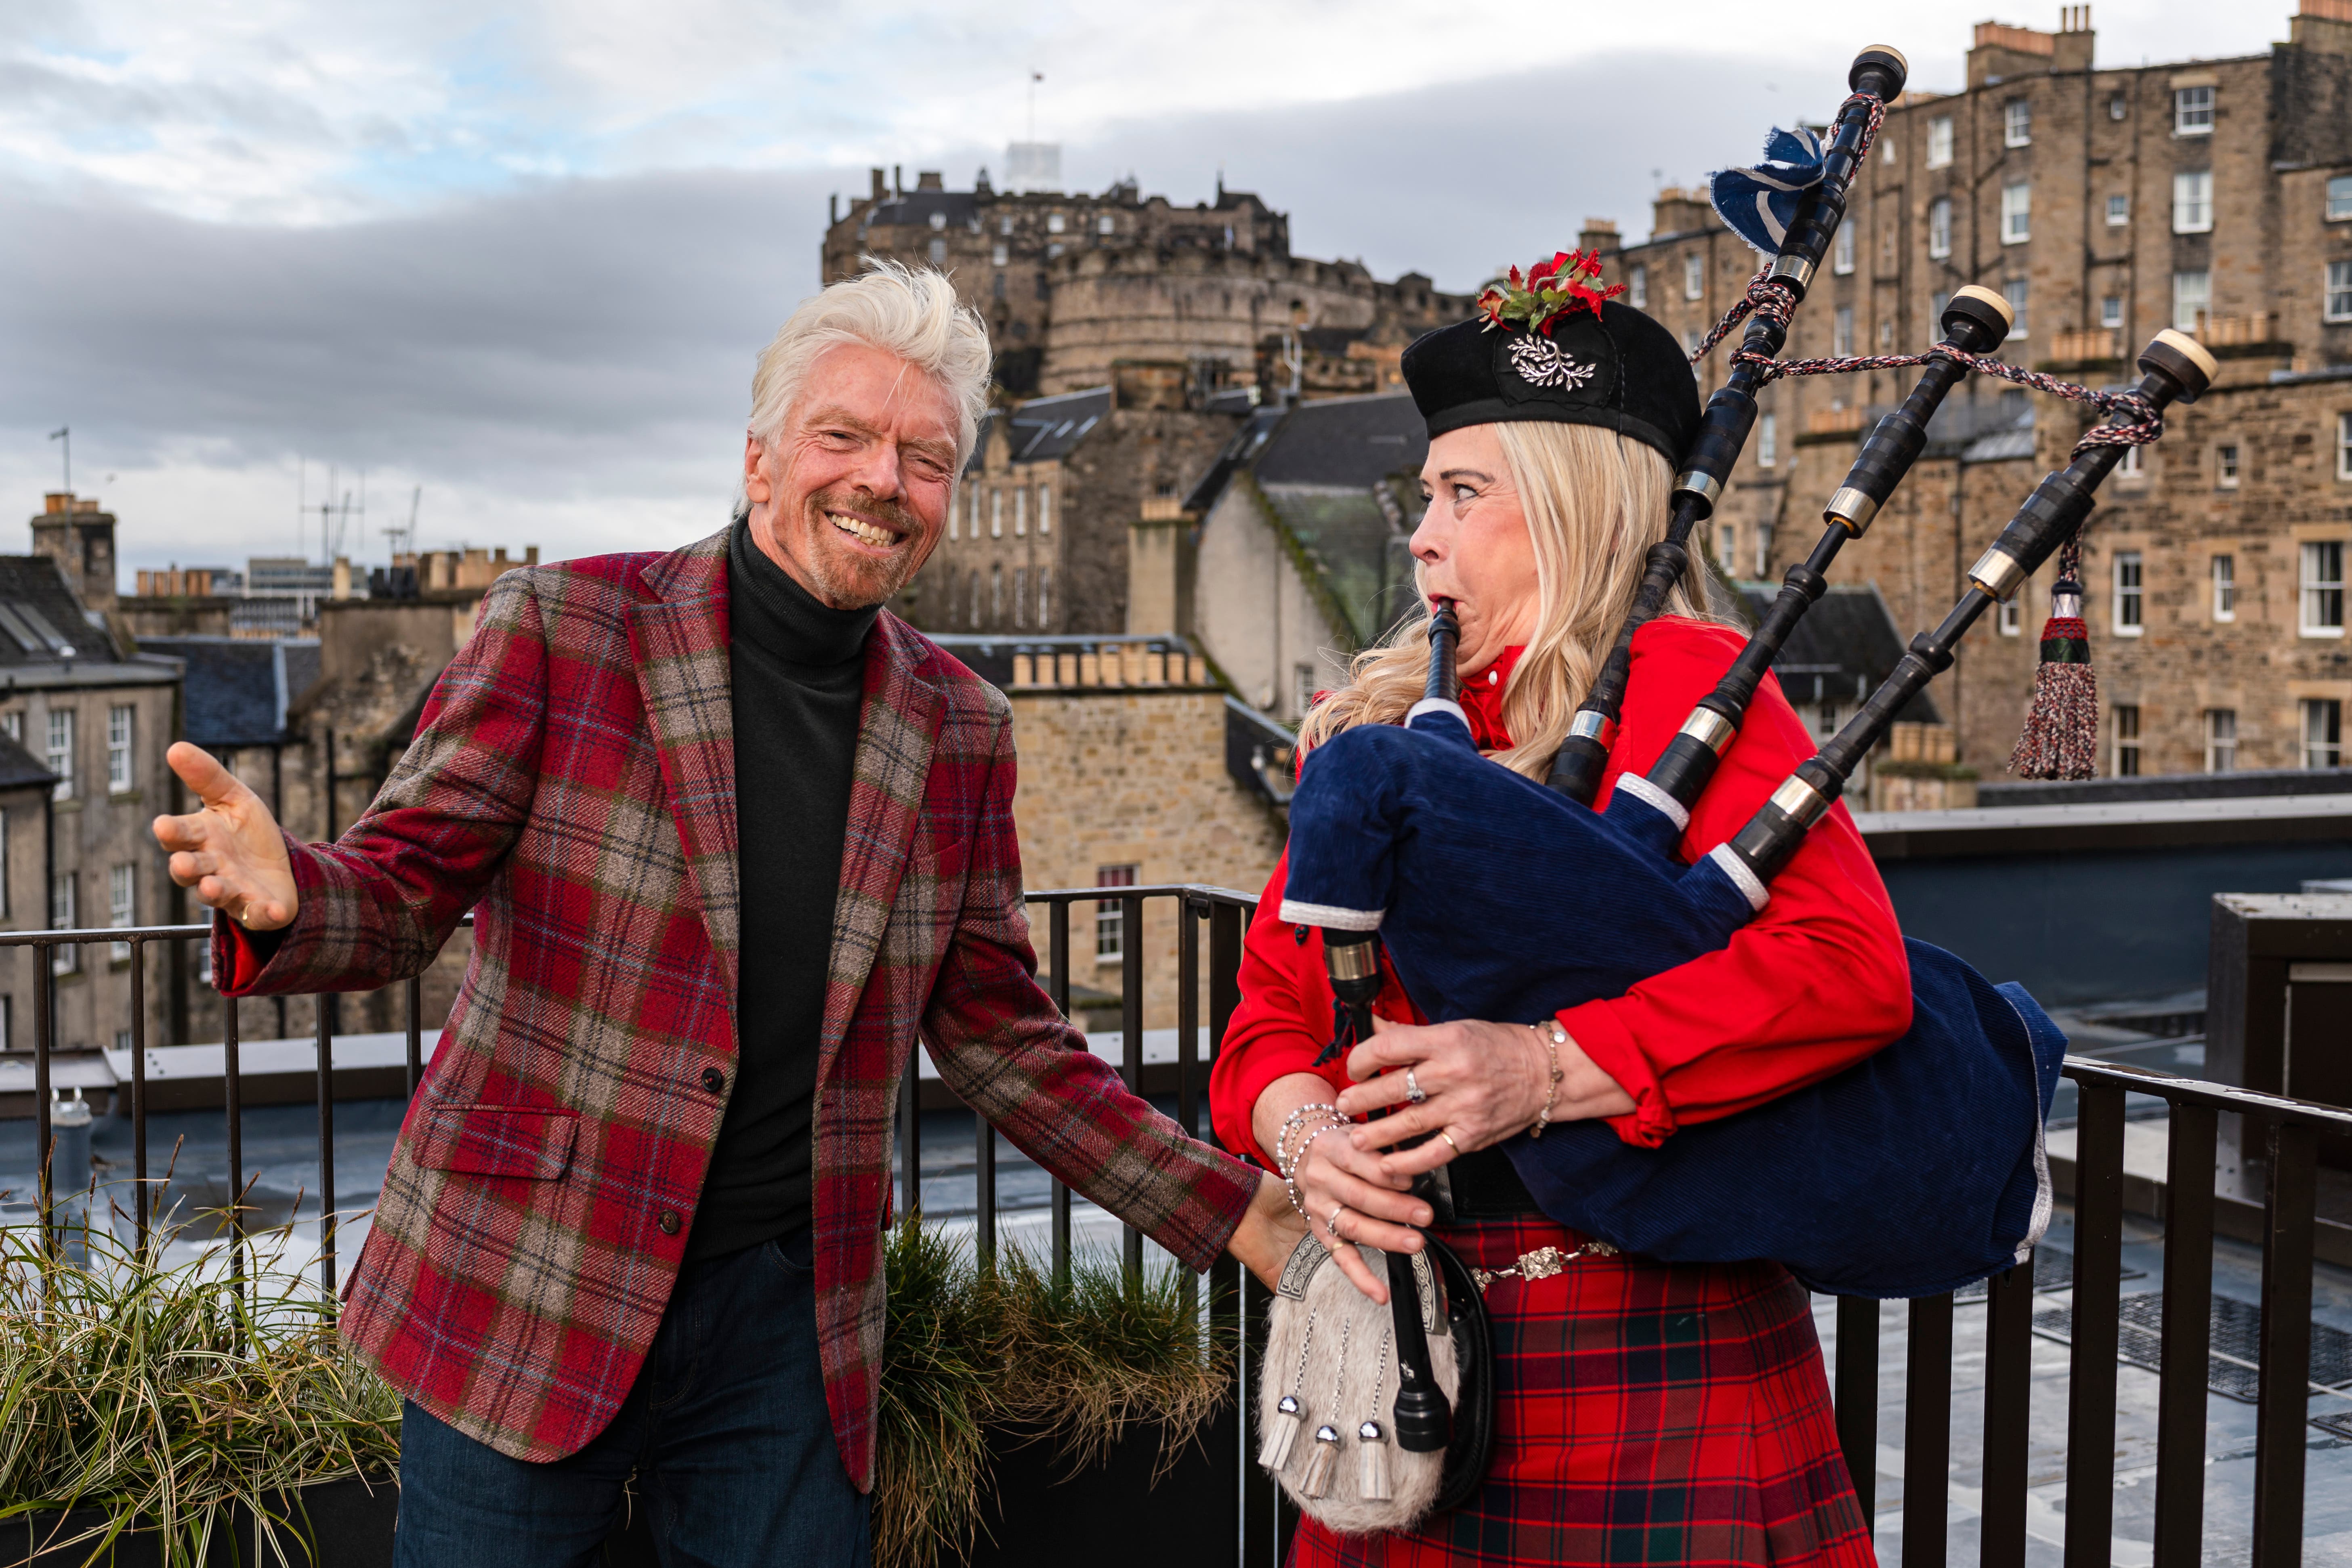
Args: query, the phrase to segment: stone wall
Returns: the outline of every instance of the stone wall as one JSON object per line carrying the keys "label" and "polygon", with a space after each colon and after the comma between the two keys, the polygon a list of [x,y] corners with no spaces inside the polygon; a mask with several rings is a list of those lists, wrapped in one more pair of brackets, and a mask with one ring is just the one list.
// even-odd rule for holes
{"label": "stone wall", "polygon": [[1380,283],[1360,264],[1218,250],[1138,249],[1073,251],[1049,267],[1054,299],[1040,384],[1047,393],[1106,384],[1114,361],[1130,359],[1214,360],[1231,384],[1260,380],[1260,348],[1265,338],[1292,328],[1366,335],[1367,342],[1400,348],[1420,333],[1470,314],[1468,297],[1435,291],[1427,279],[1412,274],[1394,283]]}
{"label": "stone wall", "polygon": [[[1132,866],[1137,885],[1180,881],[1208,882],[1255,894],[1270,875],[1283,847],[1286,827],[1273,811],[1234,781],[1224,767],[1226,714],[1223,691],[1205,685],[1133,686],[1016,685],[1012,696],[1021,773],[1014,805],[1026,887],[1036,889],[1095,886],[1106,868]],[[1142,932],[1146,1028],[1173,1027],[1177,1020],[1177,912],[1172,899],[1148,901]],[[1122,981],[1118,960],[1097,960],[1094,903],[1083,900],[1071,910],[1072,986],[1117,994]],[[1040,966],[1046,964],[1046,917],[1041,909],[1034,916]]]}
{"label": "stone wall", "polygon": [[[959,523],[890,607],[919,628],[929,632],[1020,632],[1118,635],[1128,627],[1129,532],[1148,501],[1177,496],[1209,468],[1239,423],[1234,416],[1178,408],[1115,406],[1060,458],[1014,462],[999,421],[959,483],[955,502]],[[967,526],[976,497],[980,515],[1031,520],[996,531]],[[1044,616],[1036,614],[1037,584],[1049,584]],[[1034,526],[1042,504],[1053,521],[1046,531]],[[1026,489],[1017,512],[1011,498],[1014,489]]]}

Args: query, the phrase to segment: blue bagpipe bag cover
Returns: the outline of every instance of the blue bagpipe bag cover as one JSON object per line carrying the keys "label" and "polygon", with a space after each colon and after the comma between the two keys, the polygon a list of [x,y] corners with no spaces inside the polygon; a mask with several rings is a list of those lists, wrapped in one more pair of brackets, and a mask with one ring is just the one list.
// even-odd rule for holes
{"label": "blue bagpipe bag cover", "polygon": [[[2067,1042],[2021,986],[1993,984],[1948,951],[1907,940],[1914,1020],[1902,1037],[1838,1075],[1724,1120],[1683,1127],[1654,1149],[1627,1145],[1601,1121],[1555,1122],[1539,1141],[1517,1134],[1504,1145],[1526,1187],[1550,1218],[1631,1253],[1667,1262],[1779,1261],[1812,1290],[1893,1299],[1942,1294],[2021,1261],[2046,1228],[2053,1199],[2042,1133]],[[1292,805],[1284,921],[1364,929],[1374,920],[1401,984],[1429,1019],[1532,1023],[1589,1000],[1619,996],[1647,978],[1724,946],[1754,909],[1713,858],[1686,866],[1675,852],[1680,828],[1622,786],[1601,815],[1483,757],[1454,712],[1417,712],[1411,727],[1358,725],[1309,752]]]}

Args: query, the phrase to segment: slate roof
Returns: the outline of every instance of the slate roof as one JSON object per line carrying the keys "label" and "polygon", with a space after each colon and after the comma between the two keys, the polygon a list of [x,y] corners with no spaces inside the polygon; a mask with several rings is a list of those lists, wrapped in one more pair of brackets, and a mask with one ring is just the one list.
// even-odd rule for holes
{"label": "slate roof", "polygon": [[1204,515],[1244,473],[1275,525],[1311,574],[1318,595],[1360,647],[1375,640],[1411,605],[1411,563],[1405,546],[1419,503],[1414,479],[1427,453],[1426,426],[1409,395],[1388,394],[1305,402],[1288,408],[1260,408],[1250,416],[1185,500],[1187,509]]}
{"label": "slate roof", "polygon": [[1111,390],[1107,386],[1025,401],[1007,415],[1008,440],[1013,462],[1030,462],[1063,458],[1092,431],[1111,408]]}
{"label": "slate roof", "polygon": [[0,668],[16,665],[53,665],[68,657],[83,662],[121,663],[121,652],[101,622],[93,622],[52,557],[38,555],[0,555]]}
{"label": "slate roof", "polygon": [[[1793,628],[1773,668],[1790,703],[1808,705],[1833,700],[1843,709],[1858,702],[1890,675],[1907,645],[1874,584],[1834,584]],[[1778,595],[1778,584],[1739,583],[1739,607],[1751,627]],[[1905,721],[1940,722],[1931,690],[1916,695],[1898,716]]]}
{"label": "slate roof", "polygon": [[1001,427],[1004,429],[1013,463],[1032,462],[1064,458],[1097,426],[1111,407],[1111,389],[1106,386],[1028,400],[1011,409],[991,409],[981,417],[973,449],[965,469],[967,478],[981,470],[991,437]]}
{"label": "slate roof", "polygon": [[969,226],[977,215],[976,192],[907,191],[879,204],[869,212],[868,225],[929,225],[934,212],[946,214],[947,226],[962,227]]}
{"label": "slate roof", "polygon": [[289,641],[193,636],[143,638],[142,653],[166,655],[184,660],[184,721],[185,739],[208,749],[280,743],[286,737],[286,716],[289,703],[318,678],[319,645],[315,639]]}
{"label": "slate roof", "polygon": [[1255,459],[1255,471],[1262,484],[1341,485],[1367,488],[1398,473],[1417,473],[1427,455],[1426,425],[1410,395],[1399,393],[1309,401],[1293,406]]}
{"label": "slate roof", "polygon": [[54,784],[57,777],[17,742],[0,731],[0,790]]}

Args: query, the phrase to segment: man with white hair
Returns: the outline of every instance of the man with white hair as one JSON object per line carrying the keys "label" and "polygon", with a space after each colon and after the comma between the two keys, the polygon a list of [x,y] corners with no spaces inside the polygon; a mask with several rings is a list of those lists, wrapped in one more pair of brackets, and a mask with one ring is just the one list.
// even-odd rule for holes
{"label": "man with white hair", "polygon": [[985,332],[939,273],[880,264],[803,303],[760,357],[734,523],[680,551],[600,557],[507,573],[482,600],[474,636],[438,681],[412,745],[368,812],[333,846],[293,843],[254,793],[193,745],[169,758],[203,808],[155,823],[175,879],[216,910],[214,966],[233,995],[373,988],[424,969],[471,908],[476,956],[394,1151],[374,1221],[348,1288],[341,1336],[404,1394],[398,1562],[404,1568],[563,1568],[593,1562],[633,1481],[668,1563],[859,1563],[866,1561],[894,1110],[919,1031],[944,1081],[1049,1170],[1199,1269],[1225,1247],[1269,1279],[1299,1230],[1276,1182],[1185,1136],[1093,1057],[1034,983],[1012,815],[1015,757],[1005,698],[880,607],[936,547],[985,400]]}

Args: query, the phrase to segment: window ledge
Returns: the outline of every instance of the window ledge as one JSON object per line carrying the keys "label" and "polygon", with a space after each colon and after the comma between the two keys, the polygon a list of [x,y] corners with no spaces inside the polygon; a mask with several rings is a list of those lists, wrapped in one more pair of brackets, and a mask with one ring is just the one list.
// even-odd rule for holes
{"label": "window ledge", "polygon": [[2144,636],[2146,628],[2143,625],[2135,626],[2116,626],[2111,628],[2111,635],[2123,637],[2136,638]]}
{"label": "window ledge", "polygon": [[2320,627],[2304,626],[2299,628],[2299,636],[2305,638],[2319,639],[2342,639],[2346,635],[2344,627]]}

